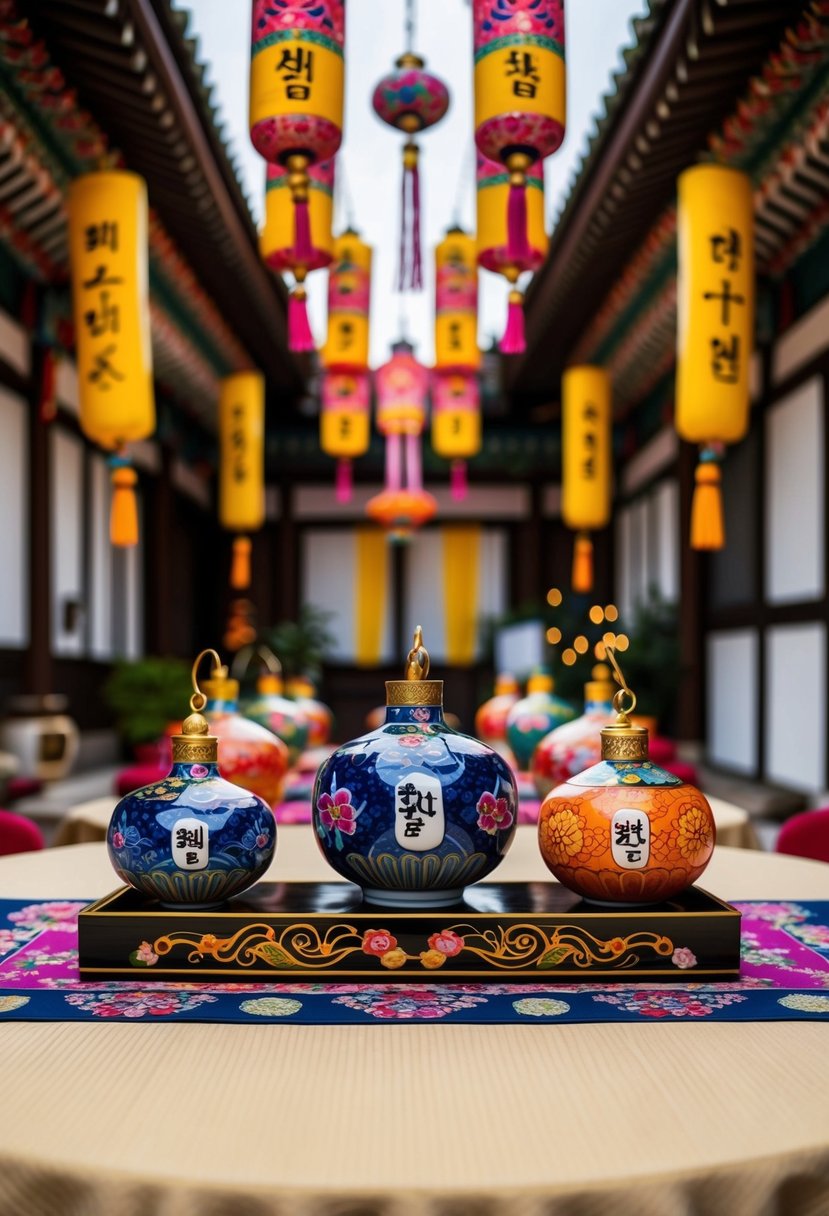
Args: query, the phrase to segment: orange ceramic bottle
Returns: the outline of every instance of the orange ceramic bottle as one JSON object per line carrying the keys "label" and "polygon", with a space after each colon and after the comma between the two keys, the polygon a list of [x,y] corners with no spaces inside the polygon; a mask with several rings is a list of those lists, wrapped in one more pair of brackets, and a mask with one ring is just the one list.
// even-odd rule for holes
{"label": "orange ceramic bottle", "polygon": [[203,681],[202,686],[208,699],[204,714],[209,722],[211,733],[220,740],[221,760],[221,775],[228,780],[256,794],[273,808],[280,800],[283,782],[289,765],[289,751],[283,740],[264,727],[241,716],[238,708],[239,682],[229,678],[226,667],[215,667],[209,680]]}
{"label": "orange ceramic bottle", "polygon": [[[672,898],[699,878],[711,858],[716,837],[712,811],[702,792],[648,761],[648,731],[632,724],[625,713],[619,712],[615,723],[601,729],[601,761],[555,788],[542,803],[539,819],[539,844],[544,861],[561,883],[591,902],[626,905],[659,903]],[[613,702],[618,712],[624,691],[620,690]]]}

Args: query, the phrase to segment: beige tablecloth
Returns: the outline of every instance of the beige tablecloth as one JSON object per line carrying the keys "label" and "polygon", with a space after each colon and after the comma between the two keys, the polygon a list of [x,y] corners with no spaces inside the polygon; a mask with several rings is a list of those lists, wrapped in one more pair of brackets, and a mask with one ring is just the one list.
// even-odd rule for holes
{"label": "beige tablecloth", "polygon": [[[0,1029],[0,1216],[493,1216],[825,1216],[829,1209],[829,1026],[806,1022],[476,1026],[406,1024],[334,1027],[11,1022]],[[705,887],[726,898],[829,899],[829,866],[766,853],[719,848],[705,876]],[[115,885],[102,845],[89,844],[0,860],[1,897],[96,897]],[[282,878],[330,876],[306,827],[281,828],[276,867]],[[504,879],[544,878],[533,829],[522,829],[499,873]]]}
{"label": "beige tablecloth", "polygon": [[[79,804],[71,808],[60,823],[53,841],[54,846],[83,843],[105,839],[108,825],[117,800],[116,796],[107,796]],[[759,842],[747,812],[742,808],[718,798],[709,797],[717,828],[718,844],[746,848],[760,848]]]}

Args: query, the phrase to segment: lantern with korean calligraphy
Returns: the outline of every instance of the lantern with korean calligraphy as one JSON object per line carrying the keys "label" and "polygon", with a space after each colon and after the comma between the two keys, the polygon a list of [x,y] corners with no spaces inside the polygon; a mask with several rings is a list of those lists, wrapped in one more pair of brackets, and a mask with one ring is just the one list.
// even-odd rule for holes
{"label": "lantern with korean calligraphy", "polygon": [[259,372],[242,372],[227,377],[222,381],[219,409],[220,466],[219,475],[219,513],[221,526],[237,535],[234,541],[230,583],[234,590],[245,590],[250,584],[250,562],[251,542],[249,536],[242,535],[261,528],[265,515],[264,492],[264,379]]}
{"label": "lantern with korean calligraphy", "polygon": [[747,431],[749,415],[749,364],[753,348],[755,288],[752,185],[749,176],[737,170],[710,164],[694,166],[680,175],[678,189],[678,337],[675,426],[681,438],[701,446],[691,518],[691,546],[696,549],[722,549],[724,542],[719,466],[722,445],[740,440]]}
{"label": "lantern with korean calligraphy", "polygon": [[322,382],[322,407],[320,417],[320,445],[324,453],[337,459],[336,496],[338,502],[349,502],[351,495],[351,461],[368,451],[370,440],[370,379],[368,371],[327,371]]}
{"label": "lantern with korean calligraphy", "polygon": [[434,375],[432,388],[433,402],[431,426],[431,442],[436,454],[451,461],[451,492],[455,500],[463,500],[466,494],[466,462],[480,451],[481,443],[480,389],[476,373],[459,371]]}
{"label": "lantern with korean calligraphy", "polygon": [[392,358],[375,372],[375,388],[377,396],[377,426],[386,441],[384,491],[370,500],[366,506],[367,515],[385,525],[393,539],[406,539],[413,529],[424,523],[434,515],[437,506],[433,496],[424,490],[422,483],[421,436],[425,424],[429,374],[415,359],[412,346],[404,341],[394,344]]}
{"label": "lantern with korean calligraphy", "polygon": [[510,285],[507,324],[500,348],[503,353],[513,354],[522,353],[525,348],[523,308],[523,293],[517,288],[521,273],[537,270],[542,264],[547,253],[548,239],[545,228],[543,167],[540,161],[530,166],[526,173],[525,203],[527,239],[519,257],[510,251],[507,218],[507,203],[510,190],[509,176],[501,165],[479,154],[476,163],[477,262],[486,269],[504,276]]}
{"label": "lantern with korean calligraphy", "polygon": [[334,170],[335,162],[332,158],[309,167],[308,174],[307,206],[309,226],[308,244],[303,264],[297,264],[294,242],[294,205],[291,197],[290,174],[279,165],[268,164],[267,173],[264,225],[260,234],[260,252],[267,265],[280,273],[291,270],[298,282],[289,297],[288,312],[289,346],[296,352],[313,350],[314,343],[308,320],[304,282],[308,272],[328,266],[335,254],[332,228]]}
{"label": "lantern with korean calligraphy", "polygon": [[350,226],[334,242],[334,253],[329,272],[328,295],[328,329],[327,340],[320,353],[323,365],[330,371],[359,371],[367,368],[369,361],[369,326],[372,250]]}
{"label": "lantern with korean calligraphy", "polygon": [[287,170],[292,205],[293,233],[290,267],[296,279],[289,316],[289,346],[297,351],[314,349],[307,318],[304,281],[314,257],[312,222],[310,212],[311,166],[331,160],[341,144],[344,74],[344,0],[253,0],[250,85],[250,132],[253,145],[266,160]]}
{"label": "lantern with korean calligraphy", "polygon": [[466,492],[466,461],[480,450],[480,393],[476,374],[481,358],[477,340],[478,283],[475,239],[455,225],[435,249],[435,376],[433,380],[432,445],[437,454],[452,461],[452,493],[454,498],[463,499]]}
{"label": "lantern with korean calligraphy", "polygon": [[562,382],[562,437],[563,441],[562,516],[566,526],[576,531],[572,579],[572,591],[583,593],[591,590],[593,583],[592,544],[588,532],[605,527],[609,521],[611,502],[611,386],[609,374],[599,367],[582,366],[566,369]]}
{"label": "lantern with korean calligraphy", "polygon": [[398,281],[398,291],[422,289],[422,266],[420,232],[421,199],[419,169],[419,148],[414,136],[439,122],[447,112],[450,98],[448,90],[441,80],[425,70],[425,61],[412,50],[414,35],[414,0],[406,0],[406,50],[395,62],[394,70],[378,82],[373,93],[372,104],[375,112],[382,121],[406,134],[407,139],[403,149],[403,180],[402,184],[400,258]]}
{"label": "lantern with korean calligraphy", "polygon": [[558,149],[565,135],[566,89],[564,46],[564,0],[473,0],[474,49],[475,141],[483,157],[499,163],[507,174],[506,220],[508,264],[522,268],[530,255],[530,229],[528,223],[527,171]]}
{"label": "lantern with korean calligraphy", "polygon": [[146,185],[141,177],[123,170],[89,173],[72,182],[68,196],[69,240],[81,428],[90,439],[112,452],[113,499],[110,532],[113,544],[126,547],[138,543],[138,523],[134,489],[137,478],[124,453],[125,444],[149,437],[155,428],[148,290],[148,215]]}

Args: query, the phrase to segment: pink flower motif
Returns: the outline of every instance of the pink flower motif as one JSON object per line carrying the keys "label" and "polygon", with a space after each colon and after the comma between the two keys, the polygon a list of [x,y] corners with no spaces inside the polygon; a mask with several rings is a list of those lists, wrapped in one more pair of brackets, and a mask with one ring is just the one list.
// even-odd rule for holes
{"label": "pink flower motif", "polygon": [[256,847],[260,849],[265,848],[268,843],[268,837],[265,833],[260,833],[256,838]]}
{"label": "pink flower motif", "polygon": [[317,807],[323,827],[330,831],[337,829],[342,833],[352,836],[355,832],[357,812],[351,802],[351,794],[349,790],[341,788],[332,796],[326,792],[322,794],[317,803]]}
{"label": "pink flower motif", "polygon": [[417,707],[411,711],[411,715],[412,719],[422,722],[427,722],[429,719],[429,710],[424,707]]}
{"label": "pink flower motif", "polygon": [[476,808],[478,812],[477,826],[488,834],[493,835],[510,827],[513,823],[514,817],[509,804],[509,800],[505,797],[496,798],[494,794],[485,791],[479,799]]}
{"label": "pink flower motif", "polygon": [[386,930],[377,930],[369,929],[364,934],[362,944],[362,951],[369,955],[382,956],[397,946],[397,939]]}
{"label": "pink flower motif", "polygon": [[687,969],[696,966],[697,962],[697,958],[689,948],[685,947],[680,947],[675,950],[672,956],[672,963],[680,969]]}
{"label": "pink flower motif", "polygon": [[207,776],[209,771],[206,766],[199,764],[195,764],[191,766],[190,774],[194,778],[202,778]]}
{"label": "pink flower motif", "polygon": [[115,831],[112,836],[112,846],[117,851],[123,849],[125,844],[125,840],[124,836],[121,832]]}
{"label": "pink flower motif", "polygon": [[459,954],[464,946],[464,939],[452,930],[446,929],[438,933],[431,935],[428,939],[429,948],[450,957]]}
{"label": "pink flower motif", "polygon": [[152,966],[158,961],[158,957],[153,951],[148,941],[142,941],[136,953],[136,960],[148,966]]}
{"label": "pink flower motif", "polygon": [[399,738],[397,743],[401,746],[408,747],[419,747],[423,741],[422,736],[416,735],[407,735]]}

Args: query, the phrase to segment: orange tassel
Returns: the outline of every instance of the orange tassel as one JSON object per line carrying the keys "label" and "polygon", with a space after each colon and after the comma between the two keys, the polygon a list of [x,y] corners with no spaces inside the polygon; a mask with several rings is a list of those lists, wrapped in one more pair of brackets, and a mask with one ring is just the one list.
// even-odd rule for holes
{"label": "orange tassel", "polygon": [[251,577],[251,542],[249,538],[241,536],[235,539],[233,543],[232,560],[230,578],[230,585],[235,590],[245,590],[250,587]]}
{"label": "orange tassel", "polygon": [[138,518],[135,488],[138,477],[132,468],[120,466],[114,469],[111,477],[113,488],[110,521],[110,539],[114,546],[126,548],[135,546],[138,542]]}
{"label": "orange tassel", "polygon": [[696,550],[721,550],[725,542],[722,501],[720,485],[721,475],[718,465],[708,460],[697,465],[695,476],[696,484],[692,500],[691,519],[691,547]]}
{"label": "orange tassel", "polygon": [[593,586],[593,546],[588,534],[580,533],[575,537],[572,573],[572,590],[577,593],[586,593],[591,591]]}

